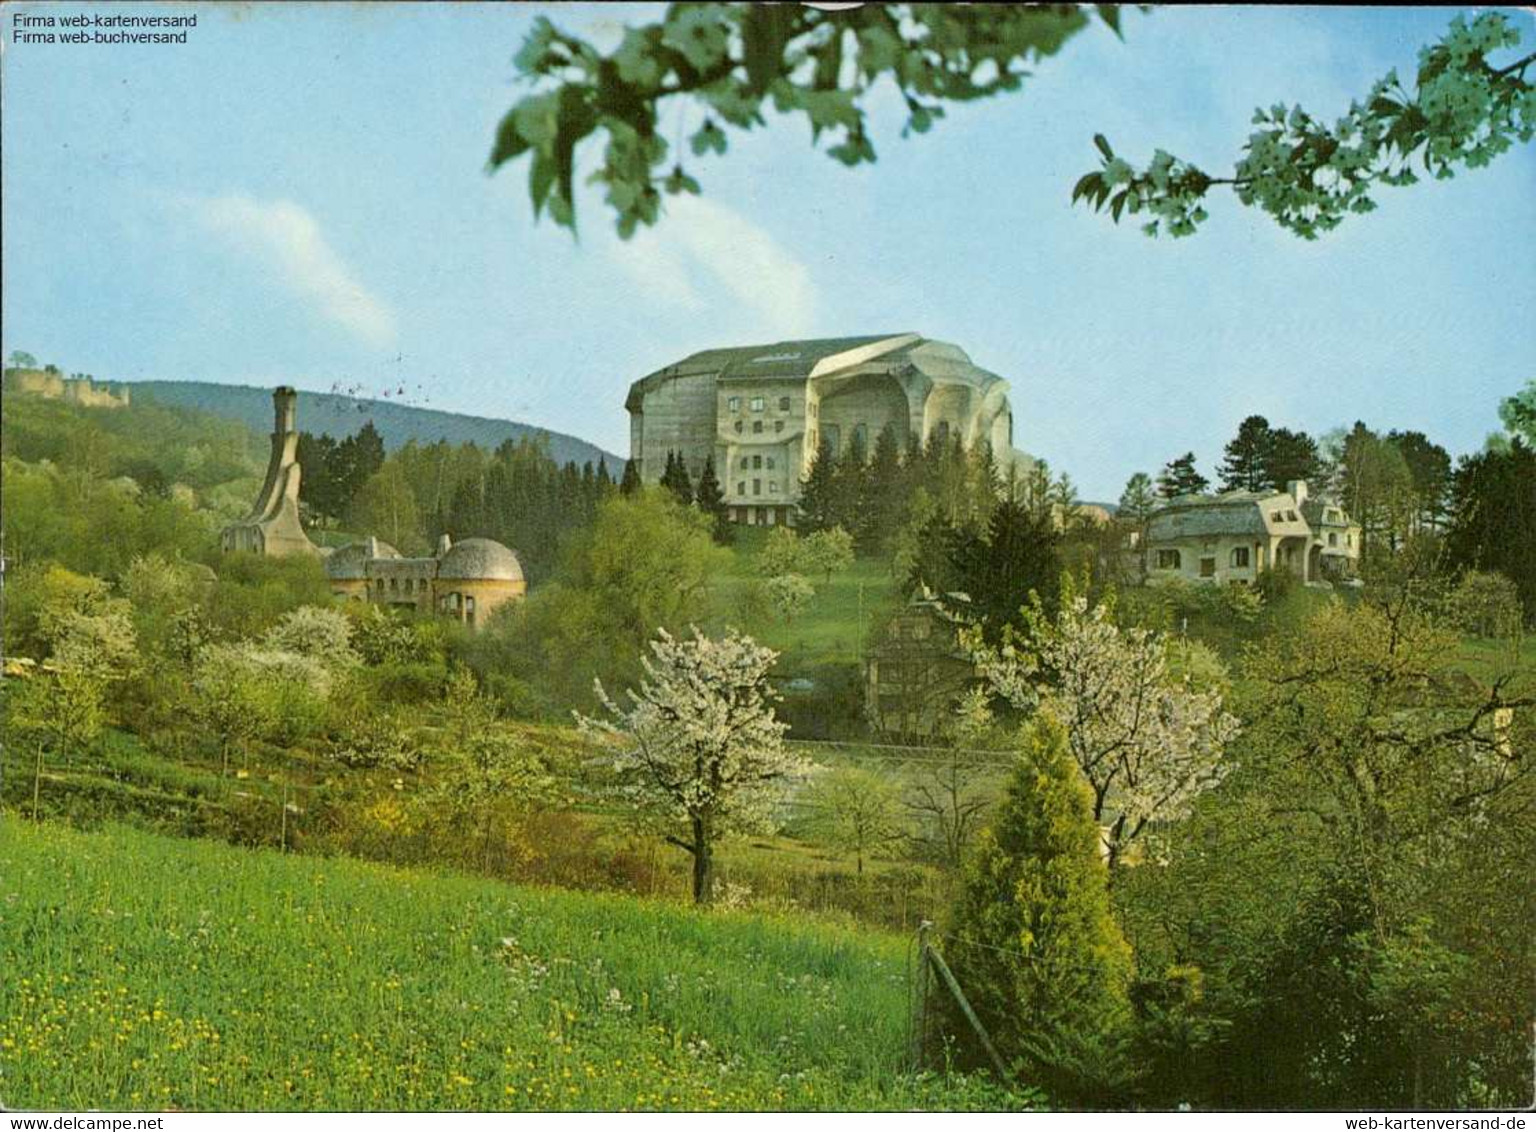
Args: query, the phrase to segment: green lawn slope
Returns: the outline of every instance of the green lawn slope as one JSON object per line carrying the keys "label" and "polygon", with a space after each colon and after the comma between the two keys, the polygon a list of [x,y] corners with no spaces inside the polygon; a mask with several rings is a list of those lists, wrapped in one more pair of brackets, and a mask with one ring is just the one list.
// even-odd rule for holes
{"label": "green lawn slope", "polygon": [[832,1109],[997,1107],[1002,1098],[973,1079],[905,1074],[908,942],[903,937],[604,896],[512,887],[497,882],[164,838],[119,827],[88,833],[24,821],[11,812],[0,821],[0,1102],[13,1108],[94,1109]]}

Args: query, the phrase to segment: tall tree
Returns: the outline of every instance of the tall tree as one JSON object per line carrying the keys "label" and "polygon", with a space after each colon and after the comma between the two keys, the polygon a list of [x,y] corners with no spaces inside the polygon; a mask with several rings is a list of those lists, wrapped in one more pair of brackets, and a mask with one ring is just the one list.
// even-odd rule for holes
{"label": "tall tree", "polygon": [[730,545],[734,540],[734,528],[730,521],[729,510],[725,503],[724,493],[716,476],[713,455],[706,457],[696,492],[696,505],[711,519],[714,540],[721,545]]}
{"label": "tall tree", "polygon": [[634,460],[629,460],[625,463],[619,487],[620,493],[626,496],[631,496],[642,486],[638,470],[638,463]]}
{"label": "tall tree", "polygon": [[1462,458],[1454,477],[1447,548],[1454,564],[1465,569],[1500,571],[1516,584],[1527,619],[1536,618],[1536,451],[1517,436],[1504,451],[1486,451]]}
{"label": "tall tree", "polygon": [[1401,453],[1407,466],[1414,498],[1412,525],[1415,529],[1439,530],[1447,514],[1452,481],[1452,462],[1449,454],[1442,446],[1432,443],[1422,432],[1393,430],[1385,439]]}
{"label": "tall tree", "polygon": [[1195,464],[1195,456],[1191,451],[1168,463],[1158,477],[1158,492],[1164,499],[1171,499],[1184,494],[1196,494],[1204,492],[1209,485],[1209,481],[1197,471]]}
{"label": "tall tree", "polygon": [[800,528],[808,533],[837,527],[838,510],[835,484],[839,461],[824,435],[801,486],[801,496],[798,504]]}
{"label": "tall tree", "polygon": [[1273,431],[1266,418],[1252,414],[1241,422],[1236,437],[1225,446],[1223,460],[1218,470],[1221,477],[1222,491],[1261,491],[1269,486],[1266,472],[1273,445]]}
{"label": "tall tree", "polygon": [[1312,488],[1320,487],[1321,466],[1316,442],[1304,431],[1293,431],[1287,428],[1276,428],[1271,431],[1269,446],[1261,460],[1263,487],[1284,492],[1292,481],[1307,481]]}

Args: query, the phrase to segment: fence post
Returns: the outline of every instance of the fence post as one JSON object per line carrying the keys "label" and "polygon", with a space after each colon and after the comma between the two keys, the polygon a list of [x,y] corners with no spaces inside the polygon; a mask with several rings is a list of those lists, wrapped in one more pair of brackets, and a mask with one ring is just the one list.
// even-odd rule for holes
{"label": "fence post", "polygon": [[976,1015],[954,976],[938,952],[930,949],[928,955],[957,1002],[962,1012],[979,1038],[1001,1080],[1006,1082],[1011,1076],[984,1027]]}
{"label": "fence post", "polygon": [[913,991],[914,995],[909,1022],[909,1062],[913,1073],[922,1071],[926,1042],[929,988],[928,974],[930,949],[928,938],[932,923],[925,919],[920,922],[917,934],[918,952]]}

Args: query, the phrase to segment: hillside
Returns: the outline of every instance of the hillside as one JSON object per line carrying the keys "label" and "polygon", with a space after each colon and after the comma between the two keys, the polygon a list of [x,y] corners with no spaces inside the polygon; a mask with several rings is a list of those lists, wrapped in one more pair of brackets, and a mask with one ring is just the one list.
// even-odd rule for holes
{"label": "hillside", "polygon": [[[549,453],[557,463],[606,460],[613,477],[621,475],[625,459],[578,438],[516,422],[460,414],[378,400],[366,400],[341,394],[299,391],[298,414],[299,428],[316,435],[326,433],[338,438],[349,435],[371,419],[390,451],[413,439],[424,444],[443,439],[454,445],[471,441],[489,451],[506,441],[543,434],[548,437]],[[273,426],[270,388],[185,381],[141,381],[127,384],[136,399],[152,399],[162,404],[192,408],[240,421],[264,436]]]}
{"label": "hillside", "polygon": [[7,978],[0,982],[0,1076],[6,1105],[23,1108],[132,1110],[881,1109],[996,1107],[1005,1100],[962,1078],[906,1077],[907,985],[902,937],[607,896],[518,888],[490,881],[163,838],[116,827],[90,834],[7,819],[0,827],[0,870],[7,894],[0,906],[0,950],[7,958]]}

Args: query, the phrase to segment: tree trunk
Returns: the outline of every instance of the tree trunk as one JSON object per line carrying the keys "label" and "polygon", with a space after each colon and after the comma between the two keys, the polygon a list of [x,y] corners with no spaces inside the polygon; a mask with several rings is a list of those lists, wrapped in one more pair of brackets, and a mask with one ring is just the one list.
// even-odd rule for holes
{"label": "tree trunk", "polygon": [[693,843],[692,850],[693,858],[693,892],[694,902],[698,905],[709,905],[713,899],[713,869],[711,831],[707,820],[696,818],[692,821]]}

